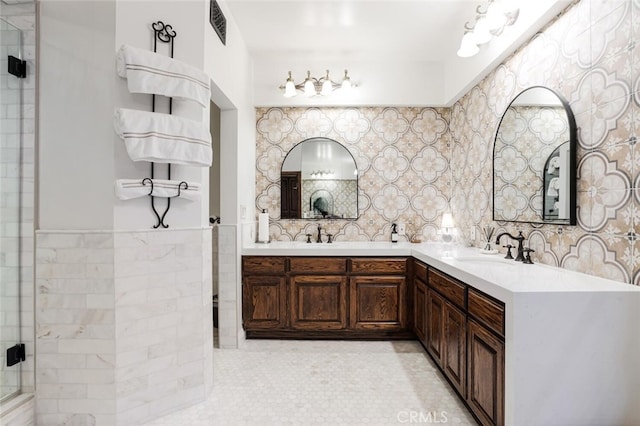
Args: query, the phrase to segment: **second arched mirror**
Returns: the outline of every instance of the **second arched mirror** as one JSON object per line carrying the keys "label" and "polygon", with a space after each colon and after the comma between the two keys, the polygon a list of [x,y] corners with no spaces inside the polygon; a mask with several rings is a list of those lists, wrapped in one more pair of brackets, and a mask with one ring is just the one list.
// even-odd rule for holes
{"label": "second arched mirror", "polygon": [[493,199],[493,220],[500,221],[565,224],[576,225],[576,126],[574,117],[566,100],[549,88],[537,86],[525,90],[515,97],[503,115],[496,133],[494,148]]}
{"label": "second arched mirror", "polygon": [[302,141],[291,149],[284,160],[281,170],[281,219],[301,219],[333,218],[358,219],[358,175],[357,168],[354,158],[346,148],[336,141],[328,138],[318,137]]}

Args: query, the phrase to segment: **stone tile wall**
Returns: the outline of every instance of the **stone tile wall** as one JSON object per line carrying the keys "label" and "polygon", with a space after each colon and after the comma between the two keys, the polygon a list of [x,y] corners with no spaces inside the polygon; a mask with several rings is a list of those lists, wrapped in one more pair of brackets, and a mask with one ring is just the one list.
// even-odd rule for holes
{"label": "stone tile wall", "polygon": [[213,339],[211,263],[211,229],[201,230],[170,230],[135,232],[41,232],[37,234],[36,265],[36,347],[37,351],[36,388],[38,422],[45,424],[138,424],[204,399],[211,388]]}

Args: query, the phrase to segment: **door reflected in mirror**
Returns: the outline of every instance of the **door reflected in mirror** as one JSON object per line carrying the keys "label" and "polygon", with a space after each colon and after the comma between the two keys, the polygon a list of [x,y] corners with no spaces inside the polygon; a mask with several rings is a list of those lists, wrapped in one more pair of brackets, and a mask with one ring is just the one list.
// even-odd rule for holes
{"label": "door reflected in mirror", "polygon": [[317,137],[300,142],[289,151],[282,165],[281,172],[281,219],[288,219],[343,218],[348,219],[358,219],[358,173],[355,161],[350,152],[338,142],[328,138]]}
{"label": "door reflected in mirror", "polygon": [[494,147],[493,200],[493,219],[497,221],[539,223],[576,224],[576,127],[573,115],[566,101],[552,90],[544,87],[530,87],[516,96],[504,113],[497,130]]}

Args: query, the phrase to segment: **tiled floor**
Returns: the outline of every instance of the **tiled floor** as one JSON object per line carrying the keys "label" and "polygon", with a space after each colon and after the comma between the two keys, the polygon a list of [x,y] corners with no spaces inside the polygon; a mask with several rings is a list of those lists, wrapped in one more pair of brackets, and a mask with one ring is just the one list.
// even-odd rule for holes
{"label": "tiled floor", "polygon": [[476,423],[434,366],[419,343],[407,341],[395,342],[295,341],[264,340],[249,340],[238,350],[214,349],[214,391],[207,401],[146,424],[155,426],[268,425],[348,425],[449,424],[472,425]]}

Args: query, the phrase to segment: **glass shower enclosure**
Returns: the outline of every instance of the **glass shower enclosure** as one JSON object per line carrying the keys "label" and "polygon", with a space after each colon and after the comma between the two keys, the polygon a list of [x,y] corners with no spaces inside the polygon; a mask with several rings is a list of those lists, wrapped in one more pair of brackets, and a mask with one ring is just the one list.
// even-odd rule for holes
{"label": "glass shower enclosure", "polygon": [[1,50],[0,63],[0,402],[17,394],[20,389],[20,363],[10,366],[7,357],[7,349],[13,347],[20,342],[20,194],[22,114],[22,80],[8,72],[10,57],[18,59],[22,58],[22,31],[0,18],[0,44]]}

